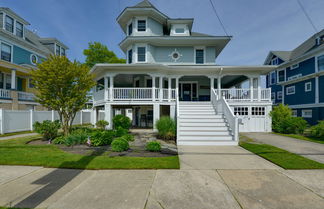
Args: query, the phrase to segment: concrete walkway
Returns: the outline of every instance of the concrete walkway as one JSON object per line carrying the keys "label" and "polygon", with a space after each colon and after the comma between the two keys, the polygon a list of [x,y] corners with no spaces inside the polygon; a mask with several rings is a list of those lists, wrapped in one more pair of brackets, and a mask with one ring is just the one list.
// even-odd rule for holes
{"label": "concrete walkway", "polygon": [[6,140],[20,138],[22,137],[35,136],[39,134],[35,133],[27,133],[25,134],[19,134],[10,136],[0,137],[0,140]]}
{"label": "concrete walkway", "polygon": [[58,169],[22,166],[0,166],[0,206],[9,206],[35,208],[76,209],[117,209],[215,209],[261,209],[302,209],[306,208],[319,209],[324,208],[324,170],[286,171],[251,153],[239,147],[232,146],[226,147],[204,147],[180,146],[181,170],[86,170]]}
{"label": "concrete walkway", "polygon": [[293,138],[289,137],[281,136],[276,134],[268,133],[245,133],[242,135],[244,135],[258,142],[259,142],[272,145],[286,150],[290,152],[298,154],[321,163],[324,163],[324,144],[321,144]]}

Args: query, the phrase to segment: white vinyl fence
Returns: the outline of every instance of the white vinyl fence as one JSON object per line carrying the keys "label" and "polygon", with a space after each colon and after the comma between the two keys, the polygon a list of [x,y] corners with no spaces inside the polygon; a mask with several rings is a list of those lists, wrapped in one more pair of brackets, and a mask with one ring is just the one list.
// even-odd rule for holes
{"label": "white vinyl fence", "polygon": [[[0,134],[15,132],[24,131],[28,131],[33,130],[33,124],[36,122],[41,122],[45,120],[56,121],[54,120],[59,120],[59,116],[57,112],[53,111],[44,111],[22,110],[8,110],[0,109]],[[73,125],[84,124],[92,123],[93,115],[93,110],[83,110],[78,112],[74,118]]]}

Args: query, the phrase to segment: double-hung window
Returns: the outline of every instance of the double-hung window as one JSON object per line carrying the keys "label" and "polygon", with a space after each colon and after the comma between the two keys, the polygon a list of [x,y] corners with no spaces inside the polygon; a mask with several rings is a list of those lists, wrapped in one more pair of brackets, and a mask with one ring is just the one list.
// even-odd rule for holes
{"label": "double-hung window", "polygon": [[6,78],[6,82],[5,87],[7,89],[11,89],[11,75],[9,75],[7,74],[5,78]]}
{"label": "double-hung window", "polygon": [[277,98],[278,100],[282,100],[282,91],[278,91],[277,94]]}
{"label": "double-hung window", "polygon": [[131,22],[128,26],[128,34],[129,36],[132,35],[133,29],[133,25]]}
{"label": "double-hung window", "polygon": [[56,44],[56,55],[60,55],[60,49],[61,47],[60,46]]}
{"label": "double-hung window", "polygon": [[128,64],[131,64],[132,62],[132,57],[133,55],[132,50],[131,48],[128,52]]}
{"label": "double-hung window", "polygon": [[19,23],[21,22],[16,22],[16,36],[23,38],[23,24]]}
{"label": "double-hung window", "polygon": [[285,70],[278,70],[278,82],[284,82],[285,80]]}
{"label": "double-hung window", "polygon": [[312,89],[312,83],[311,82],[307,82],[306,84],[305,82],[305,92],[310,92]]}
{"label": "double-hung window", "polygon": [[14,19],[10,17],[7,15],[6,14],[5,21],[5,29],[10,32],[13,33],[14,29]]}
{"label": "double-hung window", "polygon": [[146,30],[146,20],[138,20],[137,23],[137,31],[141,32],[145,32]]}
{"label": "double-hung window", "polygon": [[271,60],[271,65],[278,65],[279,63],[279,58],[277,57]]}
{"label": "double-hung window", "polygon": [[62,46],[61,48],[61,55],[64,56],[66,55],[65,50]]}
{"label": "double-hung window", "polygon": [[204,49],[196,49],[195,53],[196,55],[195,60],[196,64],[204,64]]}
{"label": "double-hung window", "polygon": [[11,46],[4,43],[1,43],[1,60],[2,60],[6,61],[11,62]]}
{"label": "double-hung window", "polygon": [[272,85],[276,83],[276,71],[274,71],[270,73],[270,85]]}
{"label": "double-hung window", "polygon": [[317,58],[318,71],[324,71],[324,55],[322,55]]}
{"label": "double-hung window", "polygon": [[140,62],[146,62],[146,47],[138,47],[137,50],[137,61]]}
{"label": "double-hung window", "polygon": [[290,95],[295,94],[295,86],[288,86],[290,87],[286,87],[286,95]]}

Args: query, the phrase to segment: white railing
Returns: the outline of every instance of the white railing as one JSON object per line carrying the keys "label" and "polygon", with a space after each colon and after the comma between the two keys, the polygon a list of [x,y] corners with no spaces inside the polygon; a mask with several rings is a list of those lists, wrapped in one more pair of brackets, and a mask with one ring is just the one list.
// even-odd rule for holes
{"label": "white railing", "polygon": [[226,100],[224,96],[220,97],[217,94],[215,90],[216,89],[212,89],[211,96],[211,102],[218,114],[219,113],[223,113],[229,125],[234,136],[234,140],[237,141],[238,141],[239,126],[239,120],[237,116],[235,116],[232,110]]}
{"label": "white railing", "polygon": [[104,94],[105,90],[103,88],[102,90],[96,91],[93,92],[93,97],[94,101],[97,101],[104,100]]}
{"label": "white railing", "polygon": [[18,92],[18,100],[33,101],[35,100],[35,95],[32,93],[22,92]]}
{"label": "white railing", "polygon": [[11,94],[10,90],[2,89],[0,89],[0,98],[5,99],[11,99]]}
{"label": "white railing", "polygon": [[114,88],[113,91],[113,96],[114,100],[152,100],[152,88]]}
{"label": "white railing", "polygon": [[251,90],[252,89],[238,89],[235,88],[231,89],[221,89],[221,94],[225,99],[225,100],[229,102],[244,101],[271,101],[271,89],[269,88],[264,89],[260,88],[255,88]]}

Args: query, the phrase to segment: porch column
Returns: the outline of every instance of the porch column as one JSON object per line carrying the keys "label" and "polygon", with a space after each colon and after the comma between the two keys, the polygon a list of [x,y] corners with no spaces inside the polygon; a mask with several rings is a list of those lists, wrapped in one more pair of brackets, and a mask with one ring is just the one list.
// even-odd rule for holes
{"label": "porch column", "polygon": [[172,81],[170,76],[169,78],[168,76],[168,102],[171,102],[171,81]]}
{"label": "porch column", "polygon": [[153,106],[153,130],[156,131],[157,131],[156,127],[156,123],[160,118],[160,104],[154,103]]}
{"label": "porch column", "polygon": [[110,101],[113,101],[114,95],[113,96],[114,81],[114,75],[110,75],[109,78],[109,82],[110,86],[109,89],[109,93]]}
{"label": "porch column", "polygon": [[253,101],[253,77],[251,77],[249,78],[250,92],[250,101]]}
{"label": "porch column", "polygon": [[210,78],[210,100],[213,93],[214,85],[214,79],[216,78],[212,77],[208,77]]}
{"label": "porch column", "polygon": [[14,90],[16,89],[16,71],[17,70],[13,69],[11,71],[11,89]]}
{"label": "porch column", "polygon": [[179,99],[180,95],[179,94],[179,77],[177,77],[175,78],[176,82],[175,86],[176,94],[176,99],[180,100]]}
{"label": "porch column", "polygon": [[220,99],[222,97],[221,92],[221,78],[223,77],[219,76],[217,79],[217,85],[218,95]]}
{"label": "porch column", "polygon": [[156,99],[155,93],[157,92],[155,92],[156,86],[156,77],[154,76],[152,76],[152,101],[155,101]]}
{"label": "porch column", "polygon": [[161,75],[159,78],[159,98],[162,103],[163,100],[163,78]]}
{"label": "porch column", "polygon": [[108,98],[109,96],[109,92],[108,81],[108,77],[105,76],[104,79],[104,100],[107,101],[110,99]]}
{"label": "porch column", "polygon": [[261,101],[261,77],[260,75],[257,79],[258,93],[258,101]]}
{"label": "porch column", "polygon": [[170,118],[174,119],[175,121],[176,119],[176,107],[174,103],[173,102],[170,106]]}
{"label": "porch column", "polygon": [[105,121],[107,121],[109,123],[107,127],[106,125],[106,129],[112,129],[113,125],[112,122],[112,118],[113,112],[112,105],[110,104],[105,104]]}
{"label": "porch column", "polygon": [[[282,85],[282,104],[285,104],[285,87],[286,86]],[[272,92],[271,91],[271,87],[270,89],[270,96],[269,94],[270,98],[270,102],[271,100],[271,96]]]}

